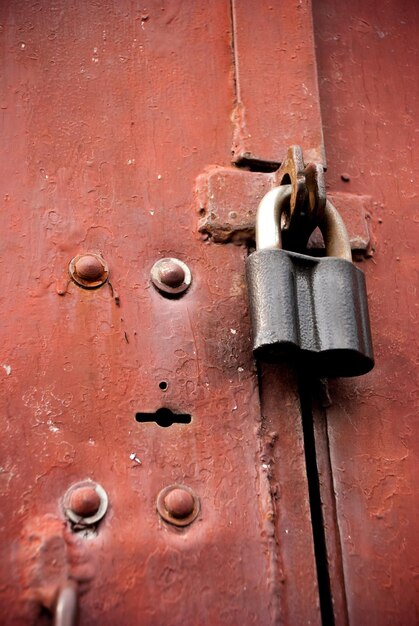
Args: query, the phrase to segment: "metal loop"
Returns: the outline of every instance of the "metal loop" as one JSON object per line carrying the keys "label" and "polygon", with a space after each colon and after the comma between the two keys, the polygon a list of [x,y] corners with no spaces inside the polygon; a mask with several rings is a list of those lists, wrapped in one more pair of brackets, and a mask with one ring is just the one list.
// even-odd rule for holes
{"label": "metal loop", "polygon": [[[256,221],[256,249],[282,249],[281,214],[288,208],[292,190],[291,185],[283,185],[270,190],[262,199],[257,210]],[[323,236],[327,256],[336,257],[352,261],[351,246],[345,225],[338,211],[328,199],[319,226]]]}
{"label": "metal loop", "polygon": [[75,626],[77,614],[77,587],[76,583],[72,581],[68,581],[68,583],[60,589],[55,606],[54,615],[54,626]]}
{"label": "metal loop", "polygon": [[340,214],[330,201],[326,199],[326,204],[323,218],[319,224],[323,237],[327,256],[336,257],[352,261],[352,255],[350,242],[346,227]]}
{"label": "metal loop", "polygon": [[281,222],[281,215],[289,203],[291,197],[292,185],[283,185],[272,189],[263,197],[259,205],[256,216],[256,224],[255,228],[256,236],[256,249],[282,249]]}

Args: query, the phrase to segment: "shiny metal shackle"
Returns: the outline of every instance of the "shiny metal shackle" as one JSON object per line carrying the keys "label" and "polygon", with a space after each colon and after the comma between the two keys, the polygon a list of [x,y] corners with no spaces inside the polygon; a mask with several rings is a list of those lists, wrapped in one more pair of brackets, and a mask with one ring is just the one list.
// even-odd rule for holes
{"label": "shiny metal shackle", "polygon": [[281,216],[285,209],[288,209],[292,191],[292,186],[288,184],[273,188],[263,197],[257,209],[255,229],[256,247],[257,250],[268,249],[282,249],[281,223]]}
{"label": "shiny metal shackle", "polygon": [[342,258],[348,261],[352,262],[352,255],[350,242],[347,230],[341,215],[330,201],[326,200],[323,218],[319,224],[319,228],[322,234],[325,246],[326,256]]}
{"label": "shiny metal shackle", "polygon": [[60,590],[57,597],[54,613],[54,626],[75,626],[77,615],[77,607],[78,601],[77,584],[73,581],[68,581]]}
{"label": "shiny metal shackle", "polygon": [[[255,230],[257,250],[268,249],[282,249],[281,220],[282,213],[289,208],[292,189],[291,185],[282,185],[270,190],[262,199],[257,210]],[[326,199],[326,204],[323,216],[319,226],[323,236],[327,256],[336,257],[352,261],[351,245],[345,225],[338,211],[330,201]]]}

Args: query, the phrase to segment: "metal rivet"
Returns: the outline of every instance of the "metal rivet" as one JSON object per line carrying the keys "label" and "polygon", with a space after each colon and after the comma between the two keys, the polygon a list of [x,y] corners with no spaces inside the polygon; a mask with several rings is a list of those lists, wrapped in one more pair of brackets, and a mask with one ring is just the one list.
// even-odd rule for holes
{"label": "metal rivet", "polygon": [[163,489],[158,496],[157,503],[157,509],[161,517],[166,521],[174,525],[180,526],[184,526],[188,525],[195,520],[199,513],[200,509],[200,504],[198,498],[191,489],[183,485],[172,485]]}
{"label": "metal rivet", "polygon": [[69,264],[69,272],[72,279],[79,285],[83,287],[92,289],[101,286],[107,281],[109,273],[108,267],[105,261],[100,255],[93,253],[87,253],[74,257]]}
{"label": "metal rivet", "polygon": [[64,495],[63,502],[63,506],[64,512],[68,519],[73,523],[85,526],[92,526],[101,520],[104,516],[108,507],[108,497],[106,492],[101,485],[89,480],[73,484]]}
{"label": "metal rivet", "polygon": [[159,273],[159,278],[162,283],[167,286],[174,288],[178,287],[184,283],[185,276],[185,272],[183,268],[177,263],[172,260],[168,261],[160,264]]}
{"label": "metal rivet", "polygon": [[90,254],[82,256],[76,261],[75,266],[75,270],[78,276],[88,281],[95,281],[100,279],[103,271],[103,265],[97,257]]}
{"label": "metal rivet", "polygon": [[194,498],[189,492],[184,489],[177,488],[168,492],[164,499],[164,504],[169,514],[170,515],[178,519],[183,519],[191,515],[194,509]]}
{"label": "metal rivet", "polygon": [[184,292],[189,288],[192,279],[191,272],[187,265],[178,259],[174,258],[163,258],[155,263],[151,270],[151,280],[154,286],[160,291],[165,294],[180,294]]}
{"label": "metal rivet", "polygon": [[77,515],[83,517],[89,517],[97,513],[101,502],[100,496],[92,486],[87,487],[79,487],[73,490],[70,496],[69,508]]}

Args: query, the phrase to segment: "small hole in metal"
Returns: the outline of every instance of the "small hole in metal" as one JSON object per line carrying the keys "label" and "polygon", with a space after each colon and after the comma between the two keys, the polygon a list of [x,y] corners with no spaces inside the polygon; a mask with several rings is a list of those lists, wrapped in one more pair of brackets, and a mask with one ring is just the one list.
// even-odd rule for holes
{"label": "small hole in metal", "polygon": [[168,383],[166,381],[162,381],[159,383],[159,387],[162,391],[166,391],[168,387]]}
{"label": "small hole in metal", "polygon": [[162,407],[154,413],[149,413],[137,412],[135,418],[138,423],[147,423],[154,422],[159,426],[164,428],[172,426],[174,424],[191,424],[192,419],[190,414],[179,414],[173,413],[169,408]]}

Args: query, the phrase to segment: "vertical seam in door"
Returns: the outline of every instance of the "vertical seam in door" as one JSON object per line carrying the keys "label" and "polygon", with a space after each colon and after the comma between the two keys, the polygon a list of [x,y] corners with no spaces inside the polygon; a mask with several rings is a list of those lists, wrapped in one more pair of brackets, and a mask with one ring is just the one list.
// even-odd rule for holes
{"label": "vertical seam in door", "polygon": [[[345,611],[344,620],[344,624],[349,624],[348,606],[346,598],[346,589],[342,553],[342,540],[341,529],[337,512],[335,493],[334,488],[333,467],[330,454],[329,434],[328,427],[328,413],[326,409],[324,410],[325,428],[325,435],[327,454],[328,478],[330,482],[331,493],[333,494],[331,515],[334,526],[336,529],[338,540],[338,544],[336,547],[341,568],[342,582],[341,589],[344,600],[343,606]],[[333,597],[332,588],[331,590],[332,595]]]}
{"label": "vertical seam in door", "polygon": [[309,497],[314,548],[316,565],[321,618],[323,626],[334,626],[335,622],[328,564],[325,531],[321,498],[320,483],[317,466],[311,398],[311,386],[309,382],[304,376],[300,374],[299,386],[304,444],[304,449]]}
{"label": "vertical seam in door", "polygon": [[232,61],[233,75],[234,91],[235,99],[234,106],[241,102],[240,86],[239,73],[239,61],[237,51],[236,26],[237,25],[236,16],[235,0],[230,0],[231,33],[231,51]]}
{"label": "vertical seam in door", "polygon": [[[272,592],[272,609],[273,617],[272,626],[278,626],[284,622],[281,610],[281,596],[280,571],[283,566],[281,560],[281,553],[279,549],[275,527],[276,527],[276,509],[272,482],[269,474],[262,472],[258,469],[258,476],[261,482],[265,478],[267,493],[269,500],[266,507],[265,524],[270,524],[271,528],[271,532],[267,534],[268,552],[269,557],[268,568],[270,575],[269,581],[270,581]],[[263,457],[264,447],[263,435],[266,428],[263,415],[261,413],[260,422],[260,426],[257,432],[257,438],[259,446],[259,457]],[[262,399],[261,395],[262,389],[262,375],[261,366],[258,362],[257,370],[259,405],[262,409]]]}

